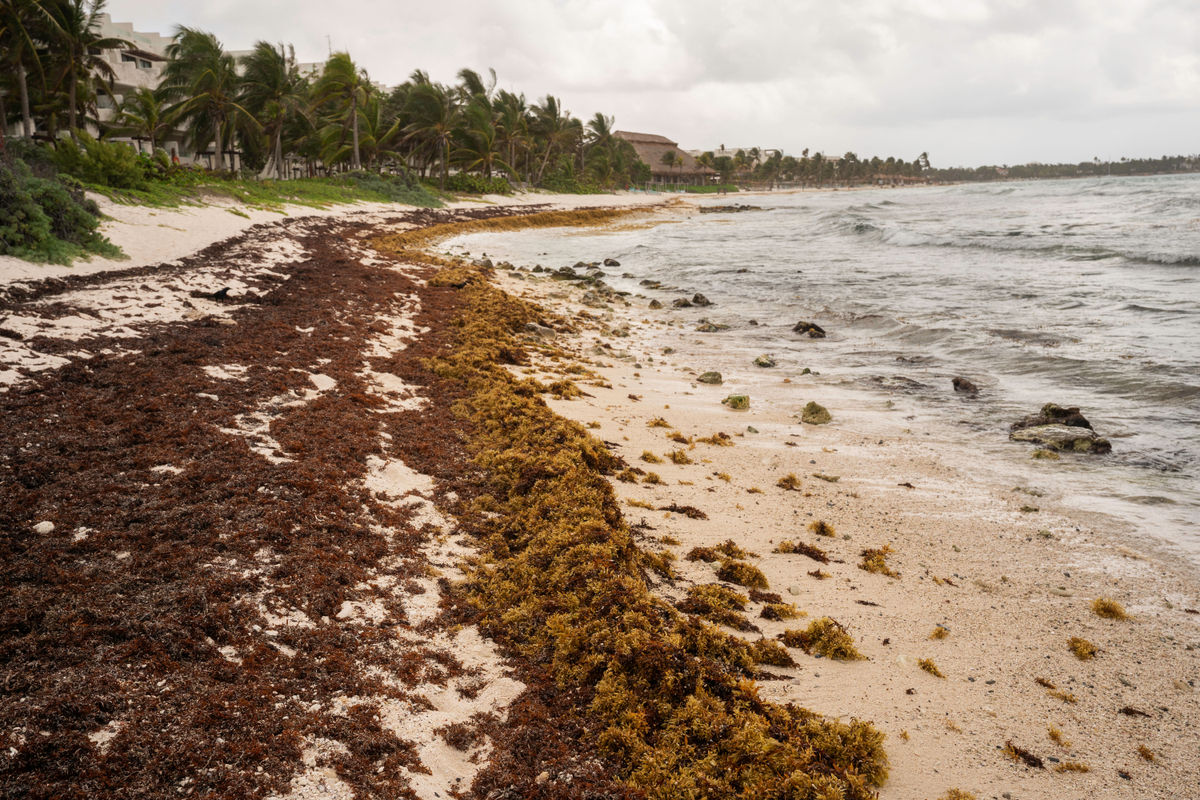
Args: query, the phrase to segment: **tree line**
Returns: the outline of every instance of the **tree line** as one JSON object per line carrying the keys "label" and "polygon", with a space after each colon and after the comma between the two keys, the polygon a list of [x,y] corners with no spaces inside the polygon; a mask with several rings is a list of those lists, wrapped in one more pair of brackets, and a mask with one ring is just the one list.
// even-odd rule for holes
{"label": "tree line", "polygon": [[[114,98],[114,71],[101,52],[133,48],[129,41],[101,35],[99,23],[105,0],[0,0],[0,120],[20,122],[21,136],[55,143],[64,135],[74,139],[89,125],[103,136],[125,136],[148,144],[152,153],[182,134],[184,144],[195,152],[212,152],[215,169],[232,168],[235,150],[244,165],[266,176],[287,177],[287,166],[300,164],[305,174],[344,170],[413,170],[445,187],[452,173],[477,176],[486,183],[496,176],[558,190],[602,189],[647,181],[650,172],[629,143],[614,135],[614,118],[598,112],[584,124],[550,94],[532,103],[524,94],[498,88],[494,70],[485,78],[471,69],[460,70],[454,83],[441,84],[419,69],[391,91],[381,88],[347,52],[333,53],[320,70],[307,74],[300,69],[292,47],[259,40],[245,57],[234,58],[213,33],[180,25],[165,54],[167,58],[159,85]],[[105,96],[116,105],[110,119],[102,122],[100,110]]]}
{"label": "tree line", "polygon": [[926,151],[909,162],[891,156],[885,157],[860,158],[856,153],[849,151],[838,157],[804,149],[799,157],[788,155],[779,150],[766,150],[754,147],[747,149],[739,149],[731,156],[725,155],[717,156],[714,151],[706,151],[696,158],[698,162],[717,171],[722,183],[796,183],[819,186],[829,184],[849,185],[888,180],[921,179],[929,176],[933,172]]}

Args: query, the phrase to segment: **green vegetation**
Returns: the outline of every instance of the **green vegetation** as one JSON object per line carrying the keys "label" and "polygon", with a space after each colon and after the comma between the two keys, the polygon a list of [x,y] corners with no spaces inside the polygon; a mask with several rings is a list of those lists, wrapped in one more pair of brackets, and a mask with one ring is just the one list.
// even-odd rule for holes
{"label": "green vegetation", "polygon": [[[652,595],[641,572],[645,560],[624,520],[605,474],[620,465],[583,427],[554,415],[539,397],[525,393],[496,356],[520,352],[516,333],[542,312],[489,286],[477,271],[451,265],[431,282],[458,295],[462,312],[448,329],[454,342],[428,364],[458,400],[454,405],[485,492],[495,501],[490,514],[459,504],[460,522],[476,533],[480,554],[460,592],[484,632],[547,676],[564,698],[577,698],[587,737],[633,792],[649,798],[754,796],[759,798],[830,797],[865,800],[888,774],[881,733],[865,722],[827,719],[797,707],[763,701],[750,678],[757,663],[781,663],[778,649],[748,644],[704,622],[679,614]],[[401,234],[383,239],[403,252],[414,240]]]}
{"label": "green vegetation", "polygon": [[16,256],[30,261],[68,264],[75,258],[90,254],[113,258],[121,257],[121,251],[97,232],[100,212],[94,202],[86,199],[78,182],[57,175],[52,166],[35,162],[43,176],[36,175],[28,163],[11,153],[0,159],[0,254]]}

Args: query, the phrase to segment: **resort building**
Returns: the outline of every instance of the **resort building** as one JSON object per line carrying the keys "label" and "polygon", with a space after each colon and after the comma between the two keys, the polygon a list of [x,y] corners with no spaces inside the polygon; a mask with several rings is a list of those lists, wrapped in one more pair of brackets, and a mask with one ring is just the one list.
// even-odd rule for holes
{"label": "resort building", "polygon": [[616,131],[614,135],[630,143],[640,159],[650,167],[653,184],[710,184],[717,175],[716,171],[697,162],[691,154],[679,148],[677,143],[661,135],[621,131]]}

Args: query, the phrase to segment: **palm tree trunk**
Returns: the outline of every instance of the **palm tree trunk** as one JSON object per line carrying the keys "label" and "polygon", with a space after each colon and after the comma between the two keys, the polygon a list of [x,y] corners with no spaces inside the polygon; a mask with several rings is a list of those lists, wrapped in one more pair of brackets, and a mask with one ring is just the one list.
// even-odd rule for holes
{"label": "palm tree trunk", "polygon": [[68,112],[70,135],[73,141],[78,142],[76,130],[77,124],[77,110],[76,106],[77,94],[77,82],[74,67],[73,65],[68,75],[69,85],[69,108]]}
{"label": "palm tree trunk", "polygon": [[224,171],[224,158],[221,128],[219,120],[214,120],[214,144],[215,156],[214,163],[216,171]]}
{"label": "palm tree trunk", "polygon": [[283,176],[282,143],[282,127],[276,132],[274,153],[276,164],[276,171],[277,179],[282,180]]}
{"label": "palm tree trunk", "polygon": [[538,170],[534,183],[540,185],[544,171],[547,165],[553,149],[552,145],[548,144],[545,156]]}
{"label": "palm tree trunk", "polygon": [[359,130],[357,108],[357,94],[355,94],[352,99],[353,128],[354,168],[360,171],[361,165],[359,135]]}
{"label": "palm tree trunk", "polygon": [[32,139],[33,135],[33,124],[30,110],[30,106],[27,82],[27,73],[24,64],[18,64],[17,71],[18,82],[21,106],[23,133],[25,139]]}
{"label": "palm tree trunk", "polygon": [[440,187],[444,192],[448,171],[448,138],[444,136],[442,137],[441,174]]}

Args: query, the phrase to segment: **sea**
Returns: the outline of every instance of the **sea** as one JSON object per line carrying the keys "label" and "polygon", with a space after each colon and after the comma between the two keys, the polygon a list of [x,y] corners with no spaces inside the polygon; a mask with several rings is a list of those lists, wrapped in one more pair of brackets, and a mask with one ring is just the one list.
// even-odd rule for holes
{"label": "sea", "polygon": [[[449,250],[546,270],[612,257],[621,266],[604,268],[604,281],[638,303],[704,294],[713,306],[665,312],[690,331],[702,317],[730,329],[687,338],[708,341],[698,368],[731,371],[753,381],[752,358],[769,352],[786,376],[813,369],[821,380],[904,410],[911,428],[932,427],[960,453],[959,464],[1001,465],[1000,474],[1045,488],[1066,505],[1111,516],[1132,532],[1200,563],[1200,175],[1183,175],[725,195],[701,200],[709,206],[750,205],[754,210],[708,213],[609,230],[538,230],[462,237],[446,244]],[[1077,407],[1114,446],[1109,456],[1066,455],[1059,462],[1031,462],[1029,446],[1008,442],[1009,424],[1050,402]],[[791,327],[803,319],[826,329],[824,340],[797,335]],[[971,399],[954,391],[950,381],[958,375],[975,383],[981,392]]]}

